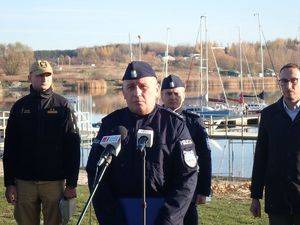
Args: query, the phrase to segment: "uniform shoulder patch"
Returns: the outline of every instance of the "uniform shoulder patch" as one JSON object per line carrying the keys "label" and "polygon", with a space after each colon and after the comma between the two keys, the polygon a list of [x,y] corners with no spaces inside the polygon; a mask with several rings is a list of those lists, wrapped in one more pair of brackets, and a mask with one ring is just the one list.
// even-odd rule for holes
{"label": "uniform shoulder patch", "polygon": [[126,110],[126,108],[121,108],[123,109],[118,109],[114,111],[102,118],[102,122],[106,122],[111,123],[112,121],[116,121],[118,119],[122,118],[122,115],[124,115],[124,113]]}
{"label": "uniform shoulder patch", "polygon": [[182,111],[185,115],[196,118],[200,118],[200,115],[195,112],[188,110],[184,110]]}
{"label": "uniform shoulder patch", "polygon": [[193,143],[192,139],[182,139],[184,140],[180,140],[179,142],[182,150],[184,163],[189,167],[191,168],[195,168],[197,165],[197,157],[194,150],[193,149]]}
{"label": "uniform shoulder patch", "polygon": [[189,151],[184,150],[183,153],[184,161],[187,166],[191,168],[195,168],[197,165],[197,158],[193,150],[189,150]]}
{"label": "uniform shoulder patch", "polygon": [[173,115],[174,115],[182,120],[183,120],[183,117],[179,114],[176,112],[175,112],[172,110],[168,108],[163,108],[162,106],[162,109]]}

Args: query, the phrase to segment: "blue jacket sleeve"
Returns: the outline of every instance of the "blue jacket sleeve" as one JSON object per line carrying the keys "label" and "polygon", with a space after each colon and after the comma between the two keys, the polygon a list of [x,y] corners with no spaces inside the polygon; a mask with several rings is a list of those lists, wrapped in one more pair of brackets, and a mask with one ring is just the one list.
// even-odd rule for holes
{"label": "blue jacket sleeve", "polygon": [[198,181],[196,191],[197,194],[200,194],[205,196],[209,196],[211,191],[211,182],[212,170],[211,153],[211,149],[209,145],[208,135],[206,131],[204,126],[202,124],[201,118],[199,118],[195,121],[194,126],[196,127],[195,131],[196,135],[195,134],[196,138],[193,138],[194,144],[195,142],[195,147],[198,158],[199,170],[198,177]]}

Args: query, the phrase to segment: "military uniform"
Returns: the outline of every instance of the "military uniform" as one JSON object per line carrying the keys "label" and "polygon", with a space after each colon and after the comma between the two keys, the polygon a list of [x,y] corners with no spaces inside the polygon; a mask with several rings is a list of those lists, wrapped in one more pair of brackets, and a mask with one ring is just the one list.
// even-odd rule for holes
{"label": "military uniform", "polygon": [[70,108],[66,99],[52,91],[52,88],[43,93],[39,93],[31,87],[30,94],[22,98],[15,103],[11,110],[6,131],[4,155],[4,178],[5,186],[15,185],[15,179],[35,181],[47,181],[62,180],[66,179],[66,185],[76,187],[78,178],[80,159],[80,139],[78,131],[75,125],[74,116]]}
{"label": "military uniform", "polygon": [[40,218],[42,213],[44,224],[60,224],[61,218],[58,203],[63,196],[68,197],[75,197],[76,193],[74,189],[77,185],[80,160],[80,139],[73,111],[69,106],[67,100],[63,97],[53,92],[51,87],[52,83],[52,79],[45,77],[52,76],[53,70],[49,62],[42,60],[38,60],[31,65],[29,77],[31,82],[30,93],[17,101],[13,106],[11,110],[6,129],[5,143],[3,159],[4,169],[4,184],[6,188],[6,198],[9,203],[15,203],[15,207],[14,216],[18,224],[40,224]]}
{"label": "military uniform", "polygon": [[114,112],[104,118],[98,135],[95,142],[92,147],[87,164],[87,169],[89,180],[89,187],[93,184],[97,162],[103,149],[99,144],[99,140],[105,135],[109,134],[111,128],[118,126],[125,126],[128,130],[128,135],[123,144],[119,155],[113,159],[104,176],[93,200],[93,202],[97,217],[101,225],[119,225],[126,224],[123,210],[118,199],[126,197],[131,198],[142,197],[142,155],[136,148],[137,139],[136,135],[138,130],[147,126],[152,128],[154,132],[154,137],[153,146],[146,150],[146,189],[147,197],[154,197],[163,198],[164,202],[158,213],[156,220],[155,225],[182,225],[184,216],[188,208],[193,197],[197,182],[197,161],[195,155],[194,145],[183,119],[170,110],[157,105],[153,111],[147,116],[139,116],[133,113],[127,108],[121,109]]}

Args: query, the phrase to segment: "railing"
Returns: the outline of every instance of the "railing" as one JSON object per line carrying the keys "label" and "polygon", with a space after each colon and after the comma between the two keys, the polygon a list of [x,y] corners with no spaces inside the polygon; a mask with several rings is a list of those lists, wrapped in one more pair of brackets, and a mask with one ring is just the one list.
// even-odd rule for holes
{"label": "railing", "polygon": [[255,140],[257,137],[257,133],[258,125],[260,120],[260,116],[258,113],[257,115],[247,116],[227,117],[229,116],[215,118],[211,117],[207,119],[204,120],[204,123],[207,129],[208,134],[210,138],[215,139],[236,139]]}

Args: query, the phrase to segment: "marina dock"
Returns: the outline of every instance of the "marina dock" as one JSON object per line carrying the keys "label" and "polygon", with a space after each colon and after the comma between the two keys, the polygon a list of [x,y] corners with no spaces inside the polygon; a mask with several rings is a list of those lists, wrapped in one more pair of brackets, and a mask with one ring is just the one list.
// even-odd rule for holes
{"label": "marina dock", "polygon": [[252,115],[243,116],[245,115],[234,117],[223,117],[204,119],[204,123],[207,129],[208,134],[211,139],[228,139],[251,140],[256,140],[258,131],[258,126],[260,119],[260,114],[256,114]]}
{"label": "marina dock", "polygon": [[[242,116],[234,117],[229,117],[207,118],[203,121],[207,130],[209,138],[217,140],[221,139],[234,140],[256,140],[258,131],[258,126],[260,119],[260,113],[255,115]],[[95,137],[99,128],[93,128],[91,121],[91,114],[89,110],[85,111],[81,111],[78,107],[75,107],[78,120],[77,124],[80,132],[82,142],[81,145],[82,149],[90,149],[93,137]],[[9,115],[9,111],[0,111],[0,158],[2,157],[4,146],[4,140],[5,130],[7,122]]]}

